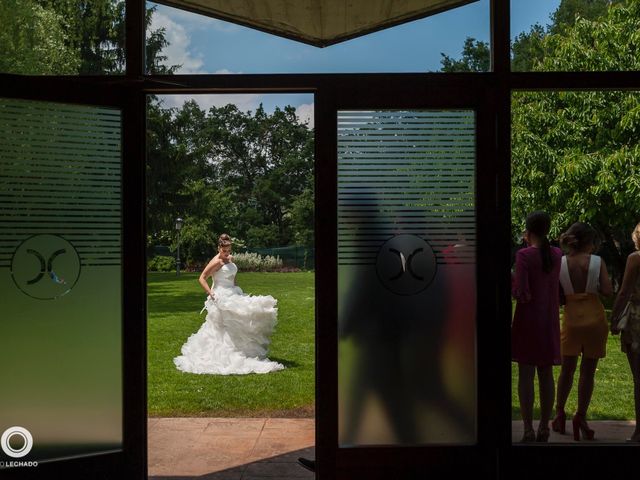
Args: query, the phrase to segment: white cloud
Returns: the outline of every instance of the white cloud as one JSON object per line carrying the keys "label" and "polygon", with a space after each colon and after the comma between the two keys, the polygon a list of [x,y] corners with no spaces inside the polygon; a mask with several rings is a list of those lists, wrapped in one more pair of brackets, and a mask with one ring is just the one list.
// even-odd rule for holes
{"label": "white cloud", "polygon": [[191,12],[177,8],[168,7],[164,5],[156,5],[158,9],[156,13],[160,12],[164,12],[172,18],[184,25],[188,25],[190,29],[194,28],[201,29],[212,29],[217,30],[220,32],[234,32],[239,30],[243,27],[234,23],[228,22],[196,13]]}
{"label": "white cloud", "polygon": [[170,44],[162,50],[162,54],[168,57],[166,61],[167,65],[182,65],[176,73],[187,74],[196,74],[209,73],[202,69],[203,65],[202,54],[195,55],[189,50],[191,40],[184,26],[176,22],[168,16],[158,11],[152,16],[152,22],[151,29],[154,30],[161,28],[165,28],[165,38]]}
{"label": "white cloud", "polygon": [[181,107],[187,101],[192,99],[196,101],[200,107],[206,111],[213,106],[220,107],[230,104],[236,105],[239,110],[245,112],[248,110],[255,111],[262,99],[262,95],[258,94],[187,94],[185,95],[158,95],[164,102],[164,107]]}
{"label": "white cloud", "polygon": [[155,15],[159,13],[169,16],[173,19],[180,22],[182,24],[189,24],[190,27],[194,27],[199,26],[204,27],[209,23],[211,19],[203,15],[193,13],[182,9],[170,7],[163,5],[156,5],[157,9]]}
{"label": "white cloud", "polygon": [[[249,110],[255,111],[262,101],[263,96],[260,94],[177,94],[173,95],[158,95],[164,102],[164,107],[176,107],[180,108],[185,102],[192,99],[196,101],[202,110],[208,111],[212,106],[221,107],[230,104],[236,105],[239,110],[245,112]],[[213,72],[216,74],[237,74],[243,72],[234,72],[228,69],[224,68]]]}
{"label": "white cloud", "polygon": [[173,19],[183,25],[187,25],[189,29],[213,29],[224,32],[233,32],[241,29],[240,25],[209,17],[205,15],[195,13],[182,9],[169,7],[164,5],[156,4],[157,9],[156,14],[161,13],[171,17]]}
{"label": "white cloud", "polygon": [[314,102],[309,104],[303,104],[299,105],[296,109],[296,115],[300,123],[308,122],[308,127],[313,130],[314,126]]}
{"label": "white cloud", "polygon": [[[221,107],[230,104],[236,105],[239,110],[244,112],[249,111],[255,112],[258,107],[264,100],[263,95],[257,94],[176,94],[172,95],[157,95],[162,100],[164,108],[170,108],[174,107],[181,108],[186,101],[195,100],[202,110],[208,111],[212,107]],[[309,129],[314,129],[314,102],[307,104],[302,104],[296,107],[296,116],[299,122],[303,124],[306,123]]]}

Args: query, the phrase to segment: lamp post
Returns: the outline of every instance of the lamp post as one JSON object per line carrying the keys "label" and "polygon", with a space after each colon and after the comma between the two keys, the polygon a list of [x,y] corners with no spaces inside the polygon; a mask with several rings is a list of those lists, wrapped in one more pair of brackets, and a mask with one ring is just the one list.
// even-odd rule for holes
{"label": "lamp post", "polygon": [[177,255],[176,272],[176,276],[180,276],[180,249],[179,251],[180,245],[180,232],[183,225],[183,220],[181,217],[177,217],[175,223],[175,228],[177,232]]}

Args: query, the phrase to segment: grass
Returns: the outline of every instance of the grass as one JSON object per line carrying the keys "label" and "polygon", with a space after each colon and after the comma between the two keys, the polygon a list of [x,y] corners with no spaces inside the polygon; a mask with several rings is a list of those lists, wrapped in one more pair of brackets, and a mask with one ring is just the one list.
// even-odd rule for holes
{"label": "grass", "polygon": [[284,364],[287,369],[267,374],[232,375],[228,376],[184,373],[176,369],[173,357],[180,355],[180,348],[189,336],[197,331],[205,318],[205,314],[199,315],[205,296],[197,281],[198,273],[185,273],[178,277],[171,273],[149,273],[148,280],[148,411],[150,416],[206,416],[227,417],[231,416],[310,417],[314,416],[315,368],[314,272],[278,273],[259,273],[241,272],[238,276],[238,285],[247,293],[257,295],[270,294],[278,300],[278,320],[268,355],[270,359]]}
{"label": "grass", "polygon": [[[588,418],[595,420],[634,420],[633,381],[626,356],[620,349],[620,337],[609,335],[607,343],[606,357],[599,361],[595,377],[595,384],[591,402],[588,413]],[[520,420],[520,414],[517,391],[518,371],[516,363],[512,363],[512,420]],[[578,363],[571,392],[565,409],[569,414],[575,411],[577,404],[577,390],[580,364]],[[534,406],[534,418],[538,419],[540,414],[538,398],[537,379],[536,377],[536,398]],[[557,390],[557,379],[561,368],[557,365],[554,369],[555,386]],[[611,299],[604,304],[607,311],[607,318],[610,318]]]}
{"label": "grass", "polygon": [[[189,336],[198,330],[205,317],[199,314],[205,296],[197,282],[198,274],[184,273],[178,279],[173,273],[149,273],[148,282],[148,407],[150,416],[252,416],[313,417],[315,388],[314,383],[314,276],[312,272],[292,273],[239,273],[238,283],[247,294],[270,294],[278,299],[279,317],[268,357],[286,365],[285,370],[264,375],[200,375],[181,372],[175,368],[172,358],[180,354],[180,348]],[[634,418],[632,379],[626,357],[620,350],[619,337],[609,336],[607,348],[607,356],[599,362],[589,418],[625,420]],[[517,392],[517,364],[512,363],[512,419],[520,419]],[[567,412],[575,410],[578,376],[576,371],[573,388],[567,403]],[[539,418],[539,405],[536,398],[534,417]],[[554,367],[556,383],[560,368]]]}

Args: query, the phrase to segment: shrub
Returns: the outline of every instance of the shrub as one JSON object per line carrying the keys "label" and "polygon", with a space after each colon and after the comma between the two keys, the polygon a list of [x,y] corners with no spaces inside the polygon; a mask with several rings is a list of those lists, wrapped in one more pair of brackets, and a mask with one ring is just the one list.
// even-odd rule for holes
{"label": "shrub", "polygon": [[167,272],[174,271],[176,267],[176,262],[174,257],[168,256],[164,256],[158,255],[149,260],[147,264],[147,270],[150,271]]}
{"label": "shrub", "polygon": [[269,255],[263,256],[257,253],[240,253],[233,255],[234,261],[240,271],[279,271],[283,265],[282,259],[278,256],[274,257]]}

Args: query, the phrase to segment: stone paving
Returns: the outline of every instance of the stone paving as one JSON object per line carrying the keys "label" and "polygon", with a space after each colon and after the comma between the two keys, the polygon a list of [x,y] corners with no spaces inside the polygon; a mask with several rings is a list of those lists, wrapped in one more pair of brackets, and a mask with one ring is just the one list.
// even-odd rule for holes
{"label": "stone paving", "polygon": [[[148,418],[148,468],[149,478],[155,480],[175,480],[196,478],[210,480],[263,480],[267,479],[290,480],[314,479],[314,474],[301,467],[297,462],[298,457],[315,458],[315,427],[313,418]],[[592,441],[580,441],[581,445],[594,445],[611,443],[624,444],[634,430],[634,421],[590,421],[588,425],[595,430],[596,439]],[[549,442],[553,444],[564,443],[575,445],[571,432],[571,424],[568,418],[566,436],[551,432]],[[522,438],[522,422],[515,420],[512,424],[512,439],[515,444]]]}
{"label": "stone paving", "polygon": [[148,418],[148,473],[150,479],[161,480],[168,479],[175,480],[193,478],[212,480],[263,480],[268,479],[291,480],[313,479],[315,475],[297,464],[297,457],[315,458],[315,419],[263,418]]}

